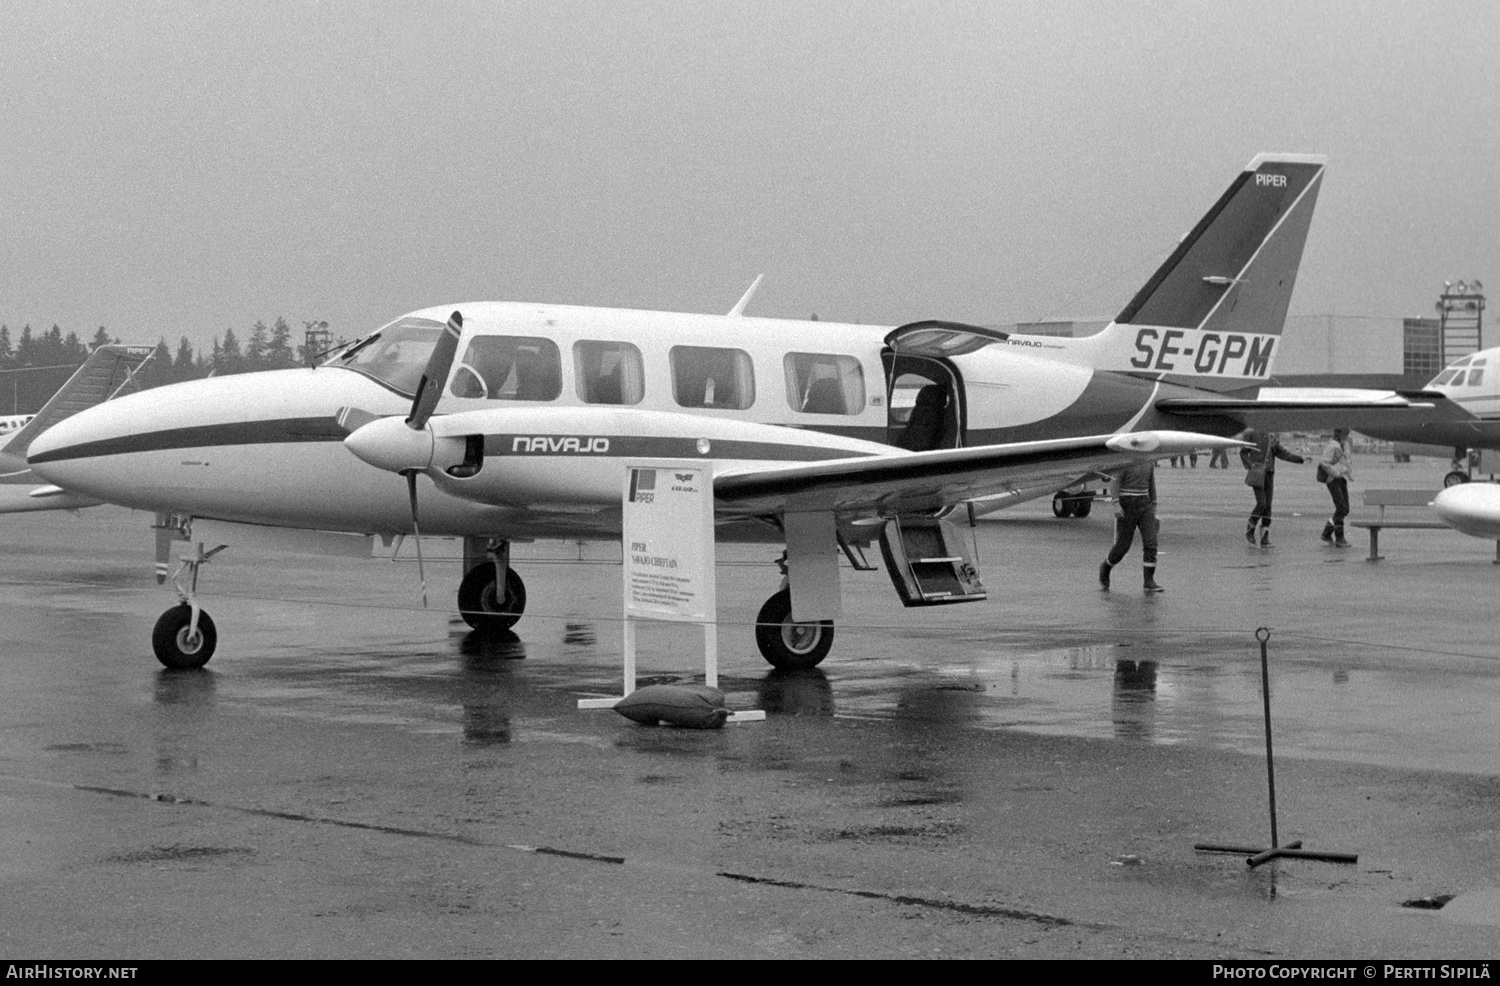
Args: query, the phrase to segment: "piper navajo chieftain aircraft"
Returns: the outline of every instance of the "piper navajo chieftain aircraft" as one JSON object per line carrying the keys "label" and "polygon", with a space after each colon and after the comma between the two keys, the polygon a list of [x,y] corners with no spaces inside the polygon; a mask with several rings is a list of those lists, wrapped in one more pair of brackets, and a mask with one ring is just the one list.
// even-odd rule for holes
{"label": "piper navajo chieftain aircraft", "polygon": [[525,609],[525,585],[509,563],[511,541],[542,538],[619,539],[624,462],[702,460],[712,470],[717,540],[785,544],[782,585],[760,610],[756,636],[761,653],[776,667],[812,667],[829,652],[840,602],[838,548],[856,569],[871,570],[863,549],[878,539],[894,586],[905,605],[981,600],[986,593],[960,532],[943,515],[960,507],[979,513],[1095,481],[1133,461],[1236,444],[1227,437],[1247,426],[1319,423],[1356,413],[1419,414],[1432,405],[1391,393],[1377,399],[1269,401],[1244,395],[1270,374],[1324,167],[1321,157],[1267,154],[1256,157],[1110,325],[1091,338],[1033,337],[939,320],[889,328],[744,317],[745,296],[726,317],[520,303],[483,303],[425,309],[392,321],[312,369],[274,371],[176,384],[113,401],[53,427],[30,446],[31,467],[61,488],[157,514],[159,579],[174,538],[196,543],[178,568],[180,602],[159,619],[152,641],[160,661],[172,667],[200,666],[215,650],[216,628],[195,597],[199,567],[240,532],[271,528],[393,537],[419,532],[464,538],[466,572],[458,593],[459,612],[476,629],[509,628]]}
{"label": "piper navajo chieftain aircraft", "polygon": [[0,421],[18,420],[19,424],[0,447],[0,513],[8,513],[63,509],[73,510],[100,504],[101,500],[40,483],[27,464],[26,457],[30,444],[41,432],[81,410],[110,399],[133,382],[136,371],[154,355],[154,347],[109,344],[97,347],[82,364],[35,415],[22,415]]}

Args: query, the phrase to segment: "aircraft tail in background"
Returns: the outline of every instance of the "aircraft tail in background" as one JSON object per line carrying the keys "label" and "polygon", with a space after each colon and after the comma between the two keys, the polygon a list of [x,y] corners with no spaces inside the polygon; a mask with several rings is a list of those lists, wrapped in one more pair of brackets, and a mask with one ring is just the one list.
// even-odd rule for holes
{"label": "aircraft tail in background", "polygon": [[1218,390],[1266,382],[1272,370],[1325,167],[1324,157],[1298,154],[1262,154],[1255,157],[1116,318],[1100,334],[1073,341],[1070,356],[1098,370],[1124,371]]}
{"label": "aircraft tail in background", "polygon": [[26,455],[33,439],[43,431],[77,412],[98,404],[114,396],[133,380],[135,374],[155,353],[154,347],[111,344],[98,347],[32,418],[20,429],[10,434],[0,449],[0,476],[27,471]]}

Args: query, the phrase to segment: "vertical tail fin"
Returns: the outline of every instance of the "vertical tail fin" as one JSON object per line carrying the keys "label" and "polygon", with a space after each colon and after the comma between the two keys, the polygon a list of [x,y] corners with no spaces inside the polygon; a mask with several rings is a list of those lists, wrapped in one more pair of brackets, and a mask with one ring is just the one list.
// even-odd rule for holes
{"label": "vertical tail fin", "polygon": [[1214,378],[1234,387],[1268,378],[1287,311],[1325,167],[1321,155],[1263,154],[1256,156],[1098,339],[1092,363],[1098,369],[1144,373],[1161,378],[1191,378],[1196,386],[1211,386]]}

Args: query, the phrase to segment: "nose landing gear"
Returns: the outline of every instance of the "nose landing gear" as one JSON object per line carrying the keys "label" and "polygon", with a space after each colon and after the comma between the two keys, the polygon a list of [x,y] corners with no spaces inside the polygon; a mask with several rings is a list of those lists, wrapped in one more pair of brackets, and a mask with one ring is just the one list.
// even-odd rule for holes
{"label": "nose landing gear", "polygon": [[[205,552],[203,543],[199,542],[193,555],[183,557],[171,579],[181,598],[180,603],[163,613],[155,625],[152,636],[153,650],[160,663],[172,671],[202,668],[214,654],[217,641],[216,627],[210,616],[202,610],[195,596],[199,568],[228,546],[222,545]],[[185,570],[189,575],[189,586],[185,589],[179,579]]]}

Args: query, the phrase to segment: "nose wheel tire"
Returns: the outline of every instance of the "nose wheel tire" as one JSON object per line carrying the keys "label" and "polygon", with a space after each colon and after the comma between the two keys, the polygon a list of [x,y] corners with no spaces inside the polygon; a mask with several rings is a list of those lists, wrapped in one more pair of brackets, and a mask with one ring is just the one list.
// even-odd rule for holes
{"label": "nose wheel tire", "polygon": [[505,590],[503,597],[496,590],[495,565],[483,562],[470,570],[461,583],[458,595],[458,604],[462,618],[474,629],[486,632],[498,632],[510,629],[520,618],[526,605],[526,592],[523,580],[513,568],[507,568]]}
{"label": "nose wheel tire", "polygon": [[172,670],[183,670],[201,668],[210,660],[216,648],[217,636],[214,623],[207,613],[200,610],[195,632],[192,628],[192,609],[186,602],[164,612],[155,624],[152,639],[155,655],[161,664]]}
{"label": "nose wheel tire", "polygon": [[1455,470],[1446,474],[1443,483],[1444,487],[1447,488],[1466,483],[1470,481],[1468,474],[1461,471]]}
{"label": "nose wheel tire", "polygon": [[790,589],[782,589],[768,599],[759,612],[755,632],[757,644],[762,655],[777,670],[793,670],[808,669],[816,666],[829,654],[834,638],[834,623],[828,620],[798,623],[792,621]]}

